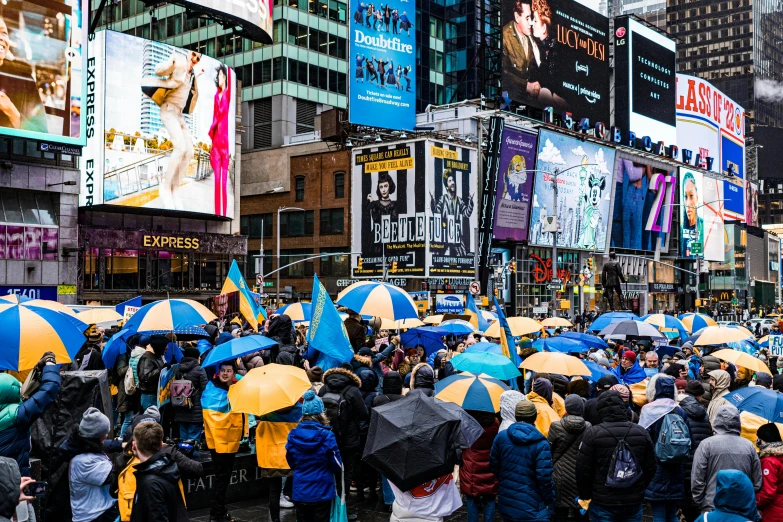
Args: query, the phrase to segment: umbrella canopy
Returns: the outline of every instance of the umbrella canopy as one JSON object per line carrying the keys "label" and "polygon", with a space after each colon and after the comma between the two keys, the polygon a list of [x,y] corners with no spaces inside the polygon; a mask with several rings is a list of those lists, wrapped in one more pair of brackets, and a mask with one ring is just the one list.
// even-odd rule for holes
{"label": "umbrella canopy", "polygon": [[613,373],[593,361],[585,360],[582,361],[589,371],[590,375],[588,379],[596,383],[602,376]]}
{"label": "umbrella canopy", "polygon": [[653,325],[635,320],[627,320],[616,323],[612,323],[600,331],[598,335],[603,335],[607,338],[618,339],[623,339],[644,337],[654,339],[667,339]]}
{"label": "umbrella canopy", "polygon": [[293,366],[272,363],[258,368],[253,368],[241,379],[229,388],[228,396],[232,411],[259,416],[293,406],[311,386],[308,376],[303,369]]}
{"label": "umbrella canopy", "polygon": [[574,375],[591,376],[592,372],[587,367],[583,361],[573,356],[558,352],[541,352],[530,355],[519,367],[541,373],[550,373],[564,375]]}
{"label": "umbrella canopy", "polygon": [[744,340],[753,337],[752,334],[747,333],[737,328],[733,328],[721,326],[710,326],[700,330],[698,337],[693,344],[697,346],[721,345],[730,342],[735,342]]}
{"label": "umbrella canopy", "polygon": [[406,491],[423,483],[453,472],[456,461],[456,449],[459,443],[460,427],[460,420],[433,399],[422,394],[415,395],[372,409],[369,430],[362,460],[380,472],[400,489]]}
{"label": "umbrella canopy", "polygon": [[468,372],[474,375],[485,374],[491,377],[502,380],[509,380],[517,377],[521,375],[519,371],[508,357],[491,353],[486,353],[464,352],[453,357],[451,360],[452,365],[455,370],[463,372]]}
{"label": "umbrella canopy", "polygon": [[32,299],[22,295],[18,294],[8,294],[0,296],[0,302],[6,302],[16,304],[23,303],[32,300]]}
{"label": "umbrella canopy", "polygon": [[401,334],[401,341],[403,346],[407,348],[412,348],[420,345],[424,347],[425,351],[428,355],[434,351],[436,351],[444,347],[442,337],[449,335],[447,331],[434,326],[427,326],[410,329]]}
{"label": "umbrella canopy", "polygon": [[458,319],[453,319],[446,321],[442,322],[439,326],[439,328],[447,330],[450,333],[456,335],[463,335],[475,332],[476,328],[469,322],[464,320]]}
{"label": "umbrella canopy", "polygon": [[748,412],[759,416],[771,422],[778,422],[783,412],[783,394],[760,386],[751,386],[738,389],[726,395],[726,399],[738,409],[742,412]]}
{"label": "umbrella canopy", "polygon": [[533,348],[541,352],[582,353],[586,352],[590,349],[587,345],[577,340],[576,340],[559,336],[536,340],[533,344]]}
{"label": "umbrella canopy", "polygon": [[409,318],[407,319],[401,319],[394,321],[393,329],[397,330],[414,328],[424,326],[426,323],[417,318]]}
{"label": "umbrella canopy", "polygon": [[499,355],[503,355],[502,347],[499,344],[487,342],[479,342],[471,345],[465,348],[465,353],[482,353],[482,352],[498,354]]}
{"label": "umbrella canopy", "polygon": [[280,314],[286,314],[293,322],[306,321],[310,321],[312,316],[312,303],[305,303],[297,302],[282,307],[275,313]]}
{"label": "umbrella canopy", "polygon": [[594,320],[587,329],[589,331],[600,331],[612,323],[635,319],[639,316],[629,312],[611,312],[603,314]]}
{"label": "umbrella canopy", "polygon": [[370,315],[395,320],[409,318],[418,318],[418,313],[416,305],[406,291],[390,284],[382,282],[360,281],[348,287],[338,294],[336,304],[347,308],[361,315]]}
{"label": "umbrella canopy", "polygon": [[90,324],[95,324],[78,317],[79,315],[74,310],[59,302],[55,301],[40,299],[25,299],[19,301],[26,306],[34,306],[51,310],[62,313],[75,318],[79,318],[83,323]]}
{"label": "umbrella canopy", "polygon": [[0,329],[3,333],[3,346],[0,352],[0,369],[18,371],[33,369],[45,352],[50,351],[54,353],[57,363],[70,363],[86,340],[83,332],[88,326],[65,314],[45,308],[23,304],[14,304],[3,301],[0,305]]}
{"label": "umbrella canopy", "polygon": [[688,313],[678,316],[686,330],[689,332],[695,332],[709,326],[717,326],[717,322],[713,319],[705,314],[691,313]]}
{"label": "umbrella canopy", "polygon": [[77,317],[85,323],[90,324],[111,323],[115,324],[125,318],[112,308],[93,308],[95,309],[86,310],[78,314]]}
{"label": "umbrella canopy", "polygon": [[772,373],[765,363],[749,354],[730,349],[722,349],[709,354],[721,360],[727,361],[739,366],[747,368],[756,372],[763,372],[772,375]]}
{"label": "umbrella canopy", "polygon": [[234,339],[216,346],[207,356],[200,366],[205,367],[218,364],[221,362],[234,359],[259,351],[268,349],[278,343],[272,339],[258,334],[254,334]]}
{"label": "umbrella canopy", "polygon": [[579,341],[586,345],[589,349],[593,348],[600,349],[604,349],[608,348],[608,343],[602,339],[596,336],[584,333],[570,331],[562,334],[558,337],[563,338],[570,339]]}
{"label": "umbrella canopy", "polygon": [[769,348],[769,335],[765,335],[758,340],[757,343],[761,348]]}
{"label": "umbrella canopy", "polygon": [[466,372],[452,375],[440,381],[435,384],[435,398],[456,404],[466,410],[472,410],[496,413],[500,411],[500,395],[510,388],[498,380],[482,374],[478,375]]}
{"label": "umbrella canopy", "polygon": [[470,448],[476,440],[481,437],[484,431],[480,423],[461,407],[454,403],[441,400],[436,398],[436,403],[460,420],[459,446],[464,449]]}
{"label": "umbrella canopy", "polygon": [[[507,317],[508,324],[511,330],[512,336],[522,336],[540,332],[543,327],[541,323],[533,319],[524,317]],[[488,337],[499,338],[501,330],[500,321],[494,321],[484,333]]]}
{"label": "umbrella canopy", "polygon": [[486,310],[480,310],[480,314],[484,317],[484,319],[491,323],[497,320],[498,320],[497,314],[493,312]]}
{"label": "umbrella canopy", "polygon": [[651,324],[661,329],[675,329],[683,340],[687,337],[687,330],[680,320],[673,316],[666,314],[648,314],[640,318],[641,321]]}
{"label": "umbrella canopy", "polygon": [[561,327],[572,327],[573,325],[568,319],[561,317],[549,317],[540,322],[541,324],[546,327],[556,328]]}
{"label": "umbrella canopy", "polygon": [[443,321],[444,315],[440,314],[438,315],[432,315],[425,318],[424,318],[423,322],[426,324],[431,325],[438,325]]}
{"label": "umbrella canopy", "polygon": [[199,325],[204,325],[217,318],[210,310],[200,303],[187,299],[168,299],[153,302],[142,307],[123,326],[136,332],[173,331]]}
{"label": "umbrella canopy", "polygon": [[104,345],[102,351],[102,359],[106,368],[113,368],[119,355],[127,352],[127,339],[134,333],[128,329],[122,329],[111,337]]}

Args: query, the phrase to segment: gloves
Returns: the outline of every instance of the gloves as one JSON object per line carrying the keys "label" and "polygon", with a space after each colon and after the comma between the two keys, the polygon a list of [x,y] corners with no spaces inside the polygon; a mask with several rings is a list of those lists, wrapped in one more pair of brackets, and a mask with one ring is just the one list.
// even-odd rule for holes
{"label": "gloves", "polygon": [[37,364],[36,367],[39,372],[42,372],[43,368],[48,363],[56,364],[55,354],[50,351],[46,351],[43,355]]}

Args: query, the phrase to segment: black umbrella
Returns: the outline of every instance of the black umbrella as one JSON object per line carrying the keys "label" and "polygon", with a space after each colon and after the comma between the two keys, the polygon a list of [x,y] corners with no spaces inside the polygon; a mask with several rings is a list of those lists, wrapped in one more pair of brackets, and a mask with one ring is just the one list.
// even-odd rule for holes
{"label": "black umbrella", "polygon": [[[436,403],[460,419],[460,434],[458,440],[460,448],[465,449],[470,448],[475,442],[485,432],[480,423],[459,405],[449,402],[440,400],[436,398]],[[412,390],[411,393],[417,391],[419,390]]]}
{"label": "black umbrella", "polygon": [[456,461],[456,451],[459,445],[460,431],[460,419],[445,409],[433,399],[422,394],[415,395],[372,409],[369,431],[363,457],[364,462],[376,469],[401,490],[406,491],[423,483],[453,472]]}
{"label": "black umbrella", "polygon": [[651,324],[633,320],[629,320],[610,324],[598,333],[603,335],[607,338],[614,339],[647,338],[656,339],[667,339],[664,335],[660,333],[656,327]]}

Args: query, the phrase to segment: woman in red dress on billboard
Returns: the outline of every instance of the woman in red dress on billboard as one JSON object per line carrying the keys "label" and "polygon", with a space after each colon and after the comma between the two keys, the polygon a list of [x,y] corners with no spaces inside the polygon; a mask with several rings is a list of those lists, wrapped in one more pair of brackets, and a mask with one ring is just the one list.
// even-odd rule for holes
{"label": "woman in red dress on billboard", "polygon": [[227,189],[230,157],[229,150],[229,126],[231,95],[230,71],[224,64],[220,64],[216,71],[216,82],[217,88],[214,100],[213,121],[209,131],[209,135],[212,141],[212,146],[210,154],[210,162],[214,172],[215,186],[215,215],[222,216],[227,216]]}

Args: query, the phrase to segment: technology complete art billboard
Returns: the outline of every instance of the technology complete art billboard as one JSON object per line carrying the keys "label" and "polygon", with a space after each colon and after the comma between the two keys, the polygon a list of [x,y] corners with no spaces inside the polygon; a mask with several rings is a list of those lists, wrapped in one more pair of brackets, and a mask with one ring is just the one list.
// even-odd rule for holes
{"label": "technology complete art billboard", "polygon": [[3,1],[0,7],[0,134],[63,144],[85,145],[84,119],[85,115],[84,100],[85,72],[87,65],[87,3],[80,0],[54,1]]}
{"label": "technology complete art billboard", "polygon": [[198,53],[112,31],[98,32],[91,46],[91,61],[94,65],[90,72],[94,82],[94,107],[88,106],[96,115],[88,126],[88,142],[82,164],[81,206],[114,205],[207,214],[232,218],[234,207],[234,183],[236,92],[234,71],[218,61]]}
{"label": "technology complete art billboard", "polygon": [[514,0],[502,0],[501,8],[503,60],[502,65],[502,90],[506,98],[517,103],[541,108],[552,107],[558,113],[569,111],[577,118],[589,118],[591,122],[609,122],[609,19],[591,9],[572,0],[533,0],[532,3]]}
{"label": "technology complete art billboard", "polygon": [[415,127],[416,95],[415,73],[416,69],[416,32],[413,27],[415,16],[415,5],[403,0],[395,0],[390,3],[376,5],[365,0],[350,0],[351,19],[349,29],[350,98],[349,107],[349,121],[354,124],[398,130],[411,130]]}
{"label": "technology complete art billboard", "polygon": [[180,0],[180,3],[189,9],[198,12],[204,12],[208,15],[214,16],[221,20],[227,19],[232,26],[241,26],[240,34],[253,40],[266,44],[271,44],[273,40],[273,0],[234,0],[230,1],[220,0]]}
{"label": "technology complete art billboard", "polygon": [[537,135],[506,126],[503,130],[499,158],[499,165],[493,233],[494,239],[523,241],[528,239],[530,209],[533,187],[533,180],[537,147]]}
{"label": "technology complete art billboard", "polygon": [[[680,257],[691,258],[700,257],[708,261],[724,262],[724,217],[723,186],[722,181],[705,175],[698,171],[680,167],[680,223],[681,228]],[[704,254],[699,254],[700,249]]]}
{"label": "technology complete art billboard", "polygon": [[[477,204],[476,153],[474,149],[428,140],[419,140],[354,150],[352,161],[353,169],[352,214],[360,218],[354,221],[352,240],[354,250],[362,252],[361,267],[354,262],[354,276],[382,276],[384,260],[390,275],[421,277],[446,275],[457,276],[474,274],[475,231],[477,226]],[[397,270],[392,272],[395,262]]]}
{"label": "technology complete art billboard", "polygon": [[[559,247],[606,252],[608,226],[611,214],[612,168],[615,161],[615,150],[590,141],[584,141],[543,129],[539,135],[539,139],[530,227],[529,241],[531,245],[551,246],[554,234],[542,230],[545,217],[555,214],[559,225],[558,242]],[[556,210],[554,206],[553,176],[557,172],[558,197]]]}

